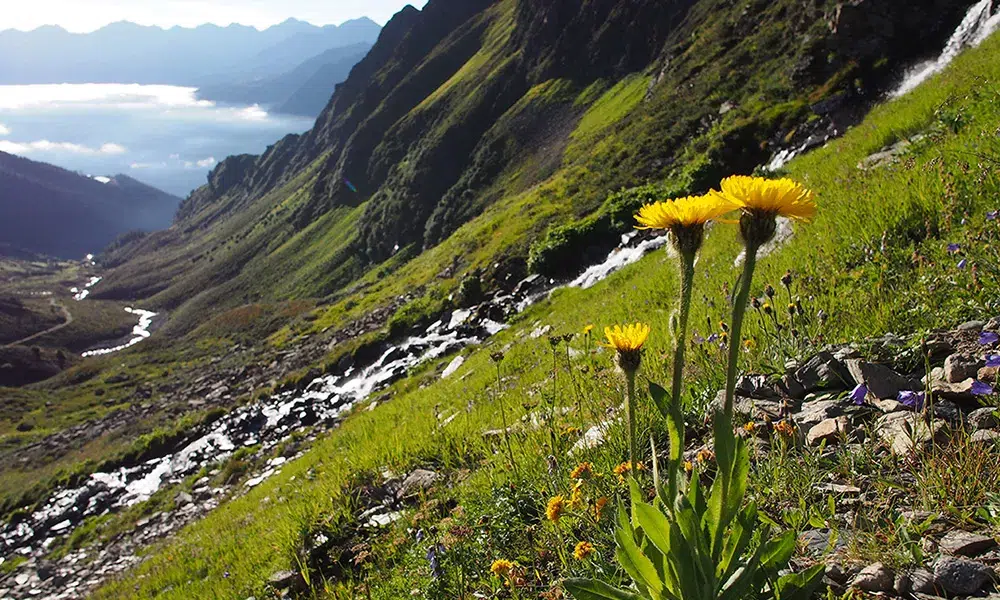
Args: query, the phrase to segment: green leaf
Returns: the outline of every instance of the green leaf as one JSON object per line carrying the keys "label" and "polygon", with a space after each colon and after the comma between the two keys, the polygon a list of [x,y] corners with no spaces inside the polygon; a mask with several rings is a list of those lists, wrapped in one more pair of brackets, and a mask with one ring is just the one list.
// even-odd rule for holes
{"label": "green leaf", "polygon": [[649,382],[649,392],[657,408],[665,420],[670,418],[670,409],[669,405],[670,401],[668,392],[664,388],[653,382]]}
{"label": "green leaf", "polygon": [[566,590],[577,600],[640,600],[642,597],[634,593],[615,588],[603,582],[590,579],[575,578],[565,580],[563,584]]}
{"label": "green leaf", "polygon": [[820,563],[802,572],[783,575],[779,577],[776,583],[775,597],[779,600],[809,600],[821,584],[825,571],[825,565]]}
{"label": "green leaf", "polygon": [[775,572],[785,567],[794,554],[796,546],[796,534],[790,530],[765,543],[762,547],[759,557],[761,568]]}
{"label": "green leaf", "polygon": [[665,555],[671,554],[671,546],[669,536],[670,522],[665,515],[651,505],[644,503],[640,503],[635,506],[635,514],[638,524],[643,530],[648,538],[659,551]]}
{"label": "green leaf", "polygon": [[642,590],[647,588],[658,594],[663,588],[663,584],[652,561],[642,552],[636,543],[630,530],[619,526],[614,533],[617,542],[616,557],[623,568]]}

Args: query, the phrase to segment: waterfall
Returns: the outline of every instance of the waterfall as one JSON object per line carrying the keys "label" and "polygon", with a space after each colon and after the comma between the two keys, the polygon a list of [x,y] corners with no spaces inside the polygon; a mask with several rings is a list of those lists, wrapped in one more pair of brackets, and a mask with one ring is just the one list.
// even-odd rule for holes
{"label": "waterfall", "polygon": [[908,70],[902,82],[896,90],[892,92],[891,97],[899,97],[911,91],[933,75],[943,70],[959,54],[966,48],[977,46],[996,30],[1000,20],[1000,13],[991,15],[993,0],[981,0],[969,8],[965,16],[948,41],[939,57],[935,59],[919,64]]}

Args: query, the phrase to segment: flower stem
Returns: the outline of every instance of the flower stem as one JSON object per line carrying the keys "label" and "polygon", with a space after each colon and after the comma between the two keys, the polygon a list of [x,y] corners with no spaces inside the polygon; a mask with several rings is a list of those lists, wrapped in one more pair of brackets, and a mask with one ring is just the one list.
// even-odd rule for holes
{"label": "flower stem", "polygon": [[740,283],[734,302],[729,345],[724,414],[727,422],[732,423],[736,380],[742,333],[742,327],[747,306],[759,249],[759,245],[747,244],[743,272],[741,276]]}
{"label": "flower stem", "polygon": [[501,377],[500,366],[498,363],[497,368],[497,398],[500,408],[503,430],[503,435],[505,443],[507,449],[512,469],[517,476],[517,467],[510,442],[507,422],[503,399],[502,398],[501,388],[502,382]]}
{"label": "flower stem", "polygon": [[681,398],[688,325],[693,287],[695,253],[681,255],[681,290],[679,323],[676,335],[676,341],[674,357],[671,401],[679,403]]}
{"label": "flower stem", "polygon": [[634,478],[638,463],[637,458],[636,425],[634,406],[635,382],[635,370],[629,370],[625,372],[627,384],[626,409],[629,432],[629,448],[630,474]]}

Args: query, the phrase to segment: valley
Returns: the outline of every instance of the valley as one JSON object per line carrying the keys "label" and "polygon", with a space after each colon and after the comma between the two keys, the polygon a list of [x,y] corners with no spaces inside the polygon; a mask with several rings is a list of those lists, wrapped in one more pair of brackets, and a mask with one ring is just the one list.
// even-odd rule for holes
{"label": "valley", "polygon": [[[992,2],[840,3],[588,0],[574,7],[555,2],[430,0],[423,9],[402,8],[337,88],[313,124],[202,102],[191,91],[132,89],[141,104],[159,105],[135,131],[172,112],[168,137],[214,137],[211,127],[249,128],[240,152],[206,146],[178,154],[178,164],[208,153],[208,181],[180,202],[170,224],[120,239],[84,260],[9,251],[0,267],[0,598],[657,598],[637,581],[669,578],[663,568],[637,573],[625,555],[664,549],[652,526],[624,535],[644,501],[672,518],[663,482],[674,468],[688,489],[724,478],[726,427],[713,423],[728,384],[727,351],[739,358],[732,443],[747,449],[745,506],[754,506],[752,549],[764,547],[770,535],[789,540],[783,572],[824,597],[972,598],[996,590],[1000,451],[995,390],[1000,342],[998,193],[997,14]],[[722,219],[708,223],[696,262],[688,331],[679,322],[676,231],[636,231],[634,216],[645,204],[717,190],[726,175],[789,177],[815,192],[816,215],[808,222],[777,218],[767,243],[748,257],[745,230]],[[634,383],[604,326],[638,322],[652,326]],[[681,373],[685,384],[667,415],[657,394]],[[746,262],[758,264],[747,303],[735,299]],[[624,462],[638,429],[640,468]],[[677,372],[675,342],[687,350],[687,364]],[[93,102],[120,102],[110,90],[99,90]],[[733,317],[738,305],[747,311],[742,335]],[[775,597],[776,571],[759,595]]]}

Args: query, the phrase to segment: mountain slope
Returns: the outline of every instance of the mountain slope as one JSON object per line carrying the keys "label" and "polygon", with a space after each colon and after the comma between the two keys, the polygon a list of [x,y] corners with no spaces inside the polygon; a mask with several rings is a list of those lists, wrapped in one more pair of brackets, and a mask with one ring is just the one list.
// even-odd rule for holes
{"label": "mountain slope", "polygon": [[273,112],[315,117],[320,113],[337,85],[347,78],[352,67],[365,56],[371,45],[367,43],[360,43],[331,48],[309,59],[290,70],[276,75],[263,76],[257,71],[246,75],[246,80],[225,80],[204,85],[198,89],[198,97],[231,104],[259,104]]}
{"label": "mountain slope", "polygon": [[[311,296],[337,300],[361,288],[370,292],[362,306],[392,303],[399,290],[416,289],[433,307],[457,290],[462,274],[480,267],[488,284],[496,287],[523,276],[531,245],[553,224],[600,216],[600,235],[568,236],[575,245],[563,254],[579,259],[605,250],[618,234],[603,216],[609,191],[655,181],[678,193],[704,191],[724,170],[748,171],[767,160],[779,144],[836,134],[857,119],[901,68],[942,44],[967,9],[968,1],[928,0],[906,6],[875,0],[844,6],[837,3],[755,2],[737,10],[722,0],[623,1],[591,0],[585,3],[431,0],[422,11],[406,8],[386,25],[374,47],[336,92],[310,132],[282,139],[260,156],[228,158],[181,207],[175,227],[129,250],[139,256],[110,275],[102,294],[108,297],[151,296],[160,305],[199,314],[251,299]],[[555,268],[563,274],[580,266],[572,261]],[[390,283],[375,275],[402,269]],[[196,324],[180,319],[171,326],[186,328]]]}
{"label": "mountain slope", "polygon": [[115,175],[104,182],[46,164],[0,152],[0,241],[13,247],[65,258],[77,258],[100,251],[118,236],[132,230],[150,231],[163,228],[169,224],[180,199],[124,175]]}

